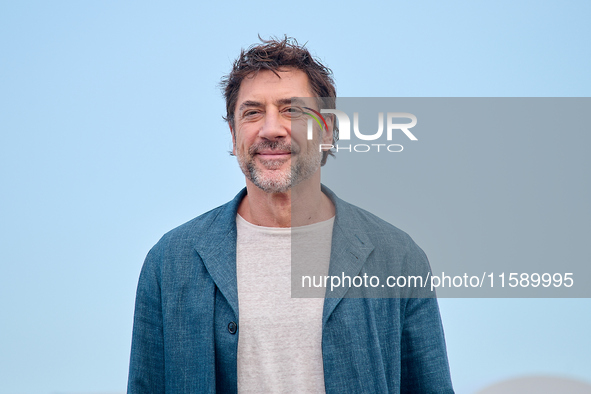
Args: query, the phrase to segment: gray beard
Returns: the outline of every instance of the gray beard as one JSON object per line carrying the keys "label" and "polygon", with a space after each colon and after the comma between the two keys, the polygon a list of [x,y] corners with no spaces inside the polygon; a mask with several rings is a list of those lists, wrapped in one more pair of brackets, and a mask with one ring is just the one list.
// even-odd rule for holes
{"label": "gray beard", "polygon": [[[296,185],[312,176],[320,166],[322,154],[304,157],[297,155],[301,150],[294,151],[291,147],[276,141],[272,142],[268,141],[254,145],[249,148],[248,157],[238,154],[237,157],[240,167],[245,176],[256,186],[265,192],[270,193],[285,193]],[[265,177],[262,170],[257,169],[254,159],[254,156],[259,149],[273,149],[290,150],[292,153],[292,160],[295,157],[299,159],[295,164],[292,162],[291,171],[282,174],[278,177]],[[282,160],[270,160],[263,163],[270,168],[281,166]]]}
{"label": "gray beard", "polygon": [[247,176],[251,182],[262,190],[268,193],[284,193],[291,189],[294,170],[294,168],[288,173],[278,179],[266,179],[256,167],[254,161],[249,161],[246,165],[246,169],[248,174]]}

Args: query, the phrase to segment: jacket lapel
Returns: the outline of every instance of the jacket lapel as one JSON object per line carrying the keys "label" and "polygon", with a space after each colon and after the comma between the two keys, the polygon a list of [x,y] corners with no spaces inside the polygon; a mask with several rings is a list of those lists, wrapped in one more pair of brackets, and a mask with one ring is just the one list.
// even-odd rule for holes
{"label": "jacket lapel", "polygon": [[207,270],[211,276],[217,287],[226,299],[232,308],[237,318],[239,313],[236,271],[236,242],[237,238],[236,221],[237,208],[241,200],[247,193],[245,187],[233,200],[222,206],[217,216],[212,219],[205,231],[202,230],[200,237],[196,237],[194,244],[194,248],[200,256]]}
{"label": "jacket lapel", "polygon": [[[373,251],[374,247],[360,224],[362,223],[356,211],[351,209],[350,205],[341,200],[331,191],[323,185],[322,190],[332,201],[335,206],[336,215],[333,230],[329,271],[329,276],[348,276],[352,278],[359,274],[369,255]],[[331,292],[327,289],[323,313],[323,328],[335,308],[349,290],[350,286],[341,286]]]}

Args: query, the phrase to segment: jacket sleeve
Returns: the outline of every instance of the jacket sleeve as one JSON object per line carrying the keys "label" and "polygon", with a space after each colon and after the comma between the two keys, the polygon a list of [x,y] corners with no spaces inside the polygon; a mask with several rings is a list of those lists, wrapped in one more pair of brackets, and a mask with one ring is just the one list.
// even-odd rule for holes
{"label": "jacket sleeve", "polygon": [[161,278],[159,264],[160,259],[154,247],[149,253],[141,271],[136,296],[128,385],[128,394],[137,393],[145,394],[154,393],[164,393],[165,388],[163,321],[161,293]]}
{"label": "jacket sleeve", "polygon": [[452,385],[448,363],[444,335],[436,298],[412,298],[407,300],[405,316],[403,326],[401,345],[401,393],[454,393]]}
{"label": "jacket sleeve", "polygon": [[[427,292],[420,288],[414,288],[411,297],[406,299],[402,320],[401,355],[401,393],[454,393],[452,386],[442,323],[437,301],[434,293]],[[410,252],[406,255],[407,267],[412,267],[414,274],[419,273],[423,275],[431,271],[429,262],[425,254],[413,241],[410,246]]]}

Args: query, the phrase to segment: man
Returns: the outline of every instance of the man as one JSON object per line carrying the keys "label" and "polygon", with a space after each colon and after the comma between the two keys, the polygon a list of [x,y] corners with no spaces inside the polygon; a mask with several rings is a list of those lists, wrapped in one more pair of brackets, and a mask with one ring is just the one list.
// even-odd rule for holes
{"label": "man", "polygon": [[[315,127],[311,141],[306,135],[307,113],[320,110],[318,97],[336,98],[331,72],[292,39],[266,41],[241,53],[223,84],[234,154],[246,178],[246,188],[230,202],[191,221],[166,234],[148,254],[138,283],[128,389],[130,393],[282,392],[337,393],[452,392],[442,328],[435,298],[347,298],[347,288],[326,298],[291,298],[291,290],[292,256],[308,261],[320,272],[355,276],[384,264],[404,270],[409,266],[429,267],[425,255],[406,234],[370,214],[339,199],[320,183],[320,169],[331,152],[318,149],[333,144],[333,118],[327,117],[323,128]],[[296,238],[314,246],[294,251]]]}

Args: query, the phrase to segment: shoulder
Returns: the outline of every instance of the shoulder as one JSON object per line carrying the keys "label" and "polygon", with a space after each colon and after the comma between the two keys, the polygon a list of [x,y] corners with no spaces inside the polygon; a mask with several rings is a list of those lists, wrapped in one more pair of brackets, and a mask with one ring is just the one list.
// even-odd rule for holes
{"label": "shoulder", "polygon": [[354,221],[356,222],[356,227],[364,232],[373,238],[377,238],[380,240],[393,242],[400,246],[408,246],[415,243],[407,233],[376,215],[366,210],[341,200],[340,201],[342,205],[341,210],[343,215],[347,216],[347,221],[350,223]]}
{"label": "shoulder", "polygon": [[374,253],[388,259],[398,261],[407,268],[419,266],[429,266],[428,259],[425,253],[410,236],[409,234],[374,214],[366,210],[345,202],[343,202],[347,207],[346,211],[356,223],[357,233],[365,234],[375,248]]}
{"label": "shoulder", "polygon": [[220,215],[230,203],[225,204],[220,206],[200,215],[197,217],[165,233],[156,245],[161,244],[184,242],[193,240],[195,236],[207,234],[211,227],[215,225],[216,219],[220,218]]}
{"label": "shoulder", "polygon": [[175,228],[163,235],[150,252],[178,252],[186,247],[191,249],[195,246],[211,244],[215,244],[220,237],[224,237],[233,230],[235,231],[235,221],[238,204],[245,194],[245,190],[242,190],[234,199],[195,218]]}
{"label": "shoulder", "polygon": [[334,203],[336,211],[336,216],[335,225],[339,226],[344,233],[357,236],[363,235],[370,239],[374,245],[390,246],[399,249],[413,249],[418,247],[411,237],[407,233],[376,215],[364,209],[349,203],[341,199],[333,193],[330,189],[323,187],[323,192],[325,192]]}

